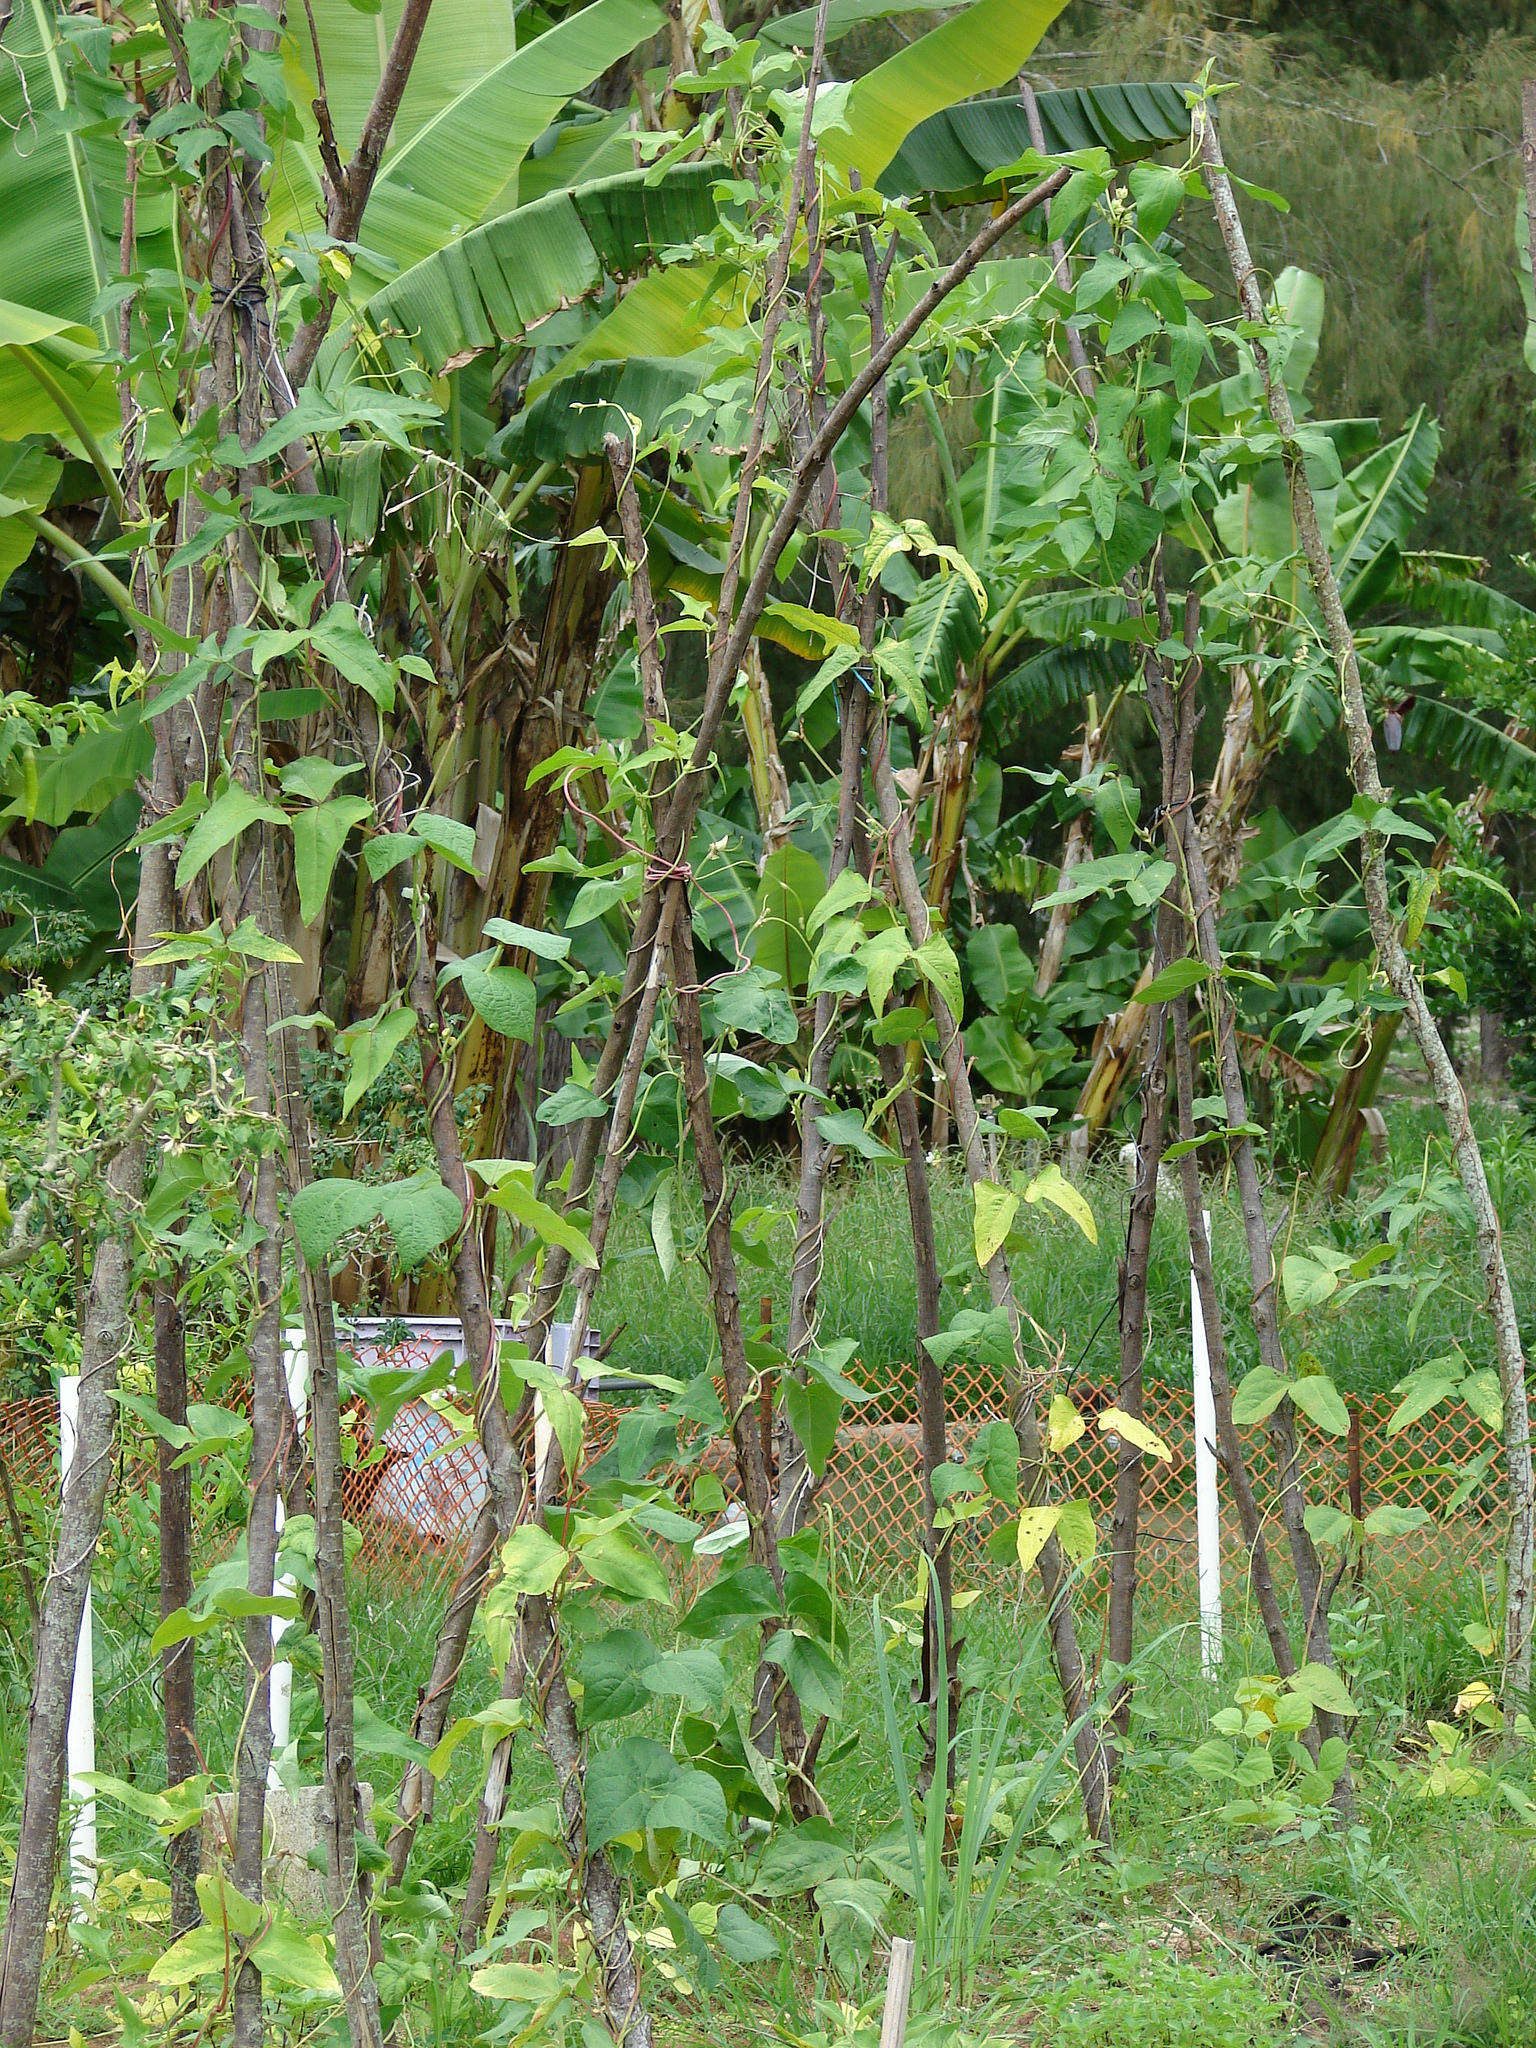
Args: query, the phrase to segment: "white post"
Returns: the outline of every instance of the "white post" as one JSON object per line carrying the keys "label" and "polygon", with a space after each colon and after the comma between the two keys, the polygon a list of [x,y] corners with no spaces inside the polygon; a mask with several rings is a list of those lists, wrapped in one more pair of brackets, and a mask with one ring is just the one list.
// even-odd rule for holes
{"label": "white post", "polygon": [[[92,1592],[87,1580],[71,1695],[66,1744],[69,1801],[73,1810],[69,1840],[70,1888],[79,1904],[71,1917],[79,1917],[94,1896],[97,1864],[96,1800],[87,1780],[95,1771],[93,1637]],[[59,1384],[61,1481],[68,1484],[77,1449],[80,1376],[62,1375]]]}
{"label": "white post", "polygon": [[[1193,1409],[1197,1518],[1197,1565],[1202,1667],[1205,1677],[1214,1676],[1222,1659],[1222,1613],[1220,1541],[1215,1418],[1206,1327],[1197,1281],[1191,1272],[1191,1319],[1193,1362]],[[1204,1227],[1208,1247],[1211,1242],[1211,1215],[1204,1211]]]}
{"label": "white post", "polygon": [[[268,1776],[269,1790],[283,1789],[278,1760],[291,1741],[291,1722],[293,1670],[287,1659],[274,1661],[270,1670],[269,1693],[273,1744]],[[308,1360],[303,1331],[286,1331],[283,1363],[288,1392],[301,1436],[306,1428],[307,1413]],[[297,1591],[296,1581],[285,1575],[277,1580],[274,1589],[278,1595],[292,1597]],[[289,1625],[285,1617],[275,1617],[272,1630],[274,1651]],[[284,1526],[284,1508],[279,1497],[276,1513],[279,1540]]]}
{"label": "white post", "polygon": [[[542,1394],[534,1390],[534,1466],[536,1488],[544,1486],[554,1439],[552,1426],[548,1420]],[[549,1328],[545,1354],[551,1371],[562,1379],[572,1379],[570,1352],[572,1326],[567,1323],[552,1323]]]}

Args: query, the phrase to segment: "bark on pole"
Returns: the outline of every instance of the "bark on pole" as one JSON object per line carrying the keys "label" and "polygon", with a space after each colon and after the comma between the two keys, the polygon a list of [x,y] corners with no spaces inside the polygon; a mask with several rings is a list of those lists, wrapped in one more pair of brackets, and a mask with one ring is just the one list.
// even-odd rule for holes
{"label": "bark on pole", "polygon": [[[1474,1220],[1476,1244],[1493,1330],[1501,1386],[1508,1517],[1503,1658],[1506,1709],[1523,1708],[1531,1683],[1533,1597],[1533,1478],[1524,1351],[1502,1244],[1501,1231],[1467,1101],[1400,933],[1387,875],[1384,837],[1368,824],[1362,838],[1364,892],[1378,958],[1388,984],[1401,1003],[1431,1080]],[[1295,522],[1339,679],[1352,778],[1357,792],[1373,805],[1386,804],[1354,643],[1308,481],[1288,392],[1281,377],[1271,375],[1267,350],[1257,337],[1251,344],[1266,387],[1271,418],[1280,436]],[[1194,124],[1212,202],[1245,317],[1257,326],[1264,322],[1264,303],[1209,105],[1195,109]],[[1528,202],[1536,200],[1536,95],[1528,98],[1524,147]]]}
{"label": "bark on pole", "polygon": [[[157,1445],[159,1472],[160,1620],[189,1605],[192,1591],[191,1470],[175,1446],[162,1440]],[[194,1641],[190,1637],[163,1650],[160,1661],[165,1740],[167,1786],[175,1786],[198,1771]],[[154,1349],[157,1410],[167,1422],[184,1426],[188,1418],[185,1331],[178,1290],[186,1271],[180,1267],[156,1281],[154,1299]],[[174,1937],[196,1925],[201,1915],[194,1884],[201,1854],[197,1830],[187,1829],[166,1846],[166,1859],[171,1888],[171,1924]]]}
{"label": "bark on pole", "polygon": [[[367,1883],[358,1870],[356,1843],[362,1811],[355,1747],[355,1647],[347,1585],[339,1368],[335,1320],[328,1268],[323,1261],[313,1267],[301,1259],[299,1276],[308,1363],[308,1446],[313,1476],[316,1590],[315,1623],[322,1657],[323,1795],[321,1815],[338,1976],[343,1989],[351,2048],[382,2048],[383,2034],[367,1917]],[[278,1029],[267,1041],[274,1050],[276,1106],[286,1132],[289,1193],[295,1195],[313,1179],[310,1119],[292,1029]],[[293,1013],[284,964],[274,963],[268,977],[268,1003],[279,1026]],[[269,891],[266,924],[274,923]]]}
{"label": "bark on pole", "polygon": [[[142,1200],[146,1155],[144,1140],[135,1137],[121,1149],[107,1171],[108,1204],[117,1226],[97,1247],[84,1311],[77,1444],[42,1598],[16,1853],[0,1952],[0,2043],[5,2048],[29,2048],[33,2036],[49,1918],[57,1873],[68,1714],[82,1616],[110,1478],[118,1411],[113,1397],[120,1363],[128,1345],[132,1219]],[[140,995],[157,985],[158,971],[141,965],[158,932],[170,928],[173,918],[170,850],[162,844],[144,849],[135,917],[133,988]],[[149,816],[174,807],[170,735],[164,720],[157,722]]]}
{"label": "bark on pole", "polygon": [[[1217,1294],[1209,1241],[1204,1226],[1204,1200],[1195,1150],[1181,1155],[1179,1166],[1195,1283],[1205,1330],[1219,1455],[1237,1508],[1248,1560],[1249,1581],[1265,1627],[1276,1670],[1283,1679],[1293,1676],[1297,1667],[1287,1624],[1276,1592],[1264,1529],[1264,1516],[1255,1495],[1242,1441],[1234,1424],[1220,1300]],[[1189,996],[1180,993],[1173,1002],[1173,1032],[1179,1141],[1186,1144],[1194,1137],[1194,1071],[1190,1045]],[[1302,1736],[1315,1758],[1320,1741],[1314,1728]]]}
{"label": "bark on pole", "polygon": [[[1087,1825],[1095,1840],[1106,1845],[1111,1838],[1109,1771],[1104,1743],[1089,1717],[1088,1673],[1073,1613],[1070,1572],[1064,1552],[1052,1533],[1040,1551],[1037,1568],[1046,1603],[1048,1629],[1067,1721],[1075,1726],[1073,1743]],[[930,913],[911,850],[909,827],[890,762],[888,728],[883,711],[877,710],[869,748],[883,846],[912,944],[924,944],[932,932]],[[1005,1311],[1013,1342],[1015,1369],[1011,1419],[1020,1443],[1022,1493],[1029,1504],[1038,1505],[1049,1497],[1049,1483],[1037,1410],[1037,1382],[1024,1363],[1019,1312],[1006,1253],[999,1249],[987,1265],[986,1274],[992,1305]],[[929,994],[967,1175],[972,1187],[990,1178],[958,1022],[937,988]]]}

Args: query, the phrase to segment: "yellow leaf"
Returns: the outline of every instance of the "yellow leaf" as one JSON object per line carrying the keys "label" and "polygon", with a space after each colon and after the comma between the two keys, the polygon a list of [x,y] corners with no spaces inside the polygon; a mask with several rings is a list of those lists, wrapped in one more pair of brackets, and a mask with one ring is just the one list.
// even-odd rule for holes
{"label": "yellow leaf", "polygon": [[1047,1434],[1049,1449],[1055,1453],[1060,1453],[1075,1443],[1084,1435],[1086,1426],[1074,1403],[1067,1396],[1057,1393],[1052,1399],[1048,1415]]}
{"label": "yellow leaf", "polygon": [[1172,1454],[1162,1440],[1142,1422],[1117,1407],[1110,1407],[1097,1417],[1097,1426],[1102,1432],[1112,1433],[1142,1452],[1167,1462],[1172,1462]]}
{"label": "yellow leaf", "polygon": [[1458,1694],[1454,1706],[1454,1713],[1459,1717],[1483,1705],[1493,1699],[1492,1689],[1484,1682],[1479,1680],[1470,1683]]}
{"label": "yellow leaf", "polygon": [[1060,1515],[1060,1505],[1026,1508],[1021,1512],[1017,1534],[1017,1551],[1020,1564],[1026,1572],[1036,1562],[1045,1543],[1054,1530]]}
{"label": "yellow leaf", "polygon": [[1079,1190],[1065,1179],[1057,1165],[1051,1163],[1025,1189],[1025,1199],[1032,1204],[1044,1201],[1056,1207],[1076,1223],[1090,1243],[1097,1245],[1098,1241],[1095,1219],[1087,1201]]}
{"label": "yellow leaf", "polygon": [[979,1181],[974,1186],[974,1244],[978,1266],[985,1269],[1005,1242],[1018,1209],[1018,1196],[990,1181]]}

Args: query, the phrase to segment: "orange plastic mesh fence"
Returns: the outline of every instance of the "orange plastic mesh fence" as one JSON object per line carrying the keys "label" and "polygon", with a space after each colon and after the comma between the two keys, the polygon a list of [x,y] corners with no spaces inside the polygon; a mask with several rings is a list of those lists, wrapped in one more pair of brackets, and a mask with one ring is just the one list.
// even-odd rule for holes
{"label": "orange plastic mesh fence", "polygon": [[[1372,1585],[1406,1595],[1440,1575],[1492,1566],[1501,1547],[1501,1474],[1497,1458],[1463,1501],[1453,1501],[1473,1462],[1496,1448],[1496,1434],[1465,1410],[1435,1411],[1388,1437],[1391,1396],[1360,1402],[1361,1481],[1365,1512],[1385,1506],[1425,1509],[1429,1522],[1366,1542],[1365,1572]],[[357,1451],[343,1488],[347,1510],[362,1538],[355,1566],[384,1572],[403,1586],[432,1587],[456,1573],[485,1493],[484,1460],[460,1432],[464,1420],[417,1400],[396,1415],[376,1458],[366,1408],[353,1403],[345,1425]],[[836,1553],[843,1584],[914,1577],[923,1506],[914,1376],[901,1369],[840,1433],[812,1510]],[[1144,1460],[1138,1574],[1142,1597],[1152,1606],[1190,1603],[1196,1574],[1192,1396],[1186,1388],[1147,1388],[1146,1420],[1172,1453],[1170,1461]],[[57,1405],[48,1398],[0,1404],[0,1449],[23,1510],[50,1515],[58,1495]],[[1092,1504],[1102,1547],[1109,1543],[1116,1451],[1094,1425],[1114,1391],[1079,1384],[1071,1392],[1087,1427],[1080,1439],[1052,1461],[1058,1494]],[[958,1459],[983,1423],[1008,1412],[999,1378],[977,1371],[950,1381],[950,1455]],[[1346,1444],[1302,1422],[1302,1476],[1308,1502],[1349,1507]],[[1267,1432],[1245,1431],[1246,1449],[1277,1579],[1289,1579],[1289,1559],[1278,1512],[1275,1463]],[[1004,1518],[1000,1509],[962,1524],[956,1539],[958,1576],[969,1583],[1011,1584],[1017,1563],[991,1559],[985,1540]],[[728,1443],[715,1442],[670,1474],[683,1501],[701,1462],[736,1493],[734,1458]],[[115,1487],[141,1493],[155,1475],[148,1445],[123,1433]],[[1236,1512],[1222,1479],[1223,1572],[1237,1594],[1247,1565]],[[607,1448],[625,1411],[594,1400],[587,1406],[586,1455],[593,1460]],[[417,1343],[390,1354],[390,1364],[428,1363],[435,1347]],[[1089,1600],[1108,1583],[1103,1547],[1086,1576]]]}

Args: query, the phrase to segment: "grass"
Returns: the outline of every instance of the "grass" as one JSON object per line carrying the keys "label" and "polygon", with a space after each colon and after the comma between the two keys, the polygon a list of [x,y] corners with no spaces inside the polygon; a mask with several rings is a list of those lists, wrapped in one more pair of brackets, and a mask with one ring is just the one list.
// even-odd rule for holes
{"label": "grass", "polygon": [[[940,2003],[937,1974],[917,1989],[913,2045],[1030,2043],[1056,2048],[1279,2048],[1280,2043],[1331,2042],[1343,2048],[1525,2048],[1536,2009],[1536,1850],[1486,1799],[1424,1801],[1412,1763],[1424,1720],[1480,1669],[1459,1628],[1479,1607],[1475,1590],[1446,1589],[1430,1608],[1385,1613],[1368,1603],[1355,1621],[1361,1811],[1355,1830],[1287,1844],[1222,1828],[1212,1789],[1180,1766],[1243,1675],[1268,1665],[1263,1637],[1234,1616],[1220,1677],[1202,1678],[1190,1621],[1147,1652],[1113,1864],[1101,1869],[1085,1850],[1069,1775],[1058,1768],[1026,1830],[961,2007]],[[863,2040],[852,2015],[879,2002],[886,1933],[912,1930],[913,1905],[889,1883],[901,1809],[890,1742],[885,1737],[871,1606],[853,1600],[843,1730],[819,1782],[854,1851],[844,1892],[880,1914],[880,1933],[837,1916],[837,1887],[823,1894],[833,1938],[798,1897],[771,1897],[752,1909],[779,1934],[782,1959],[748,1969],[727,1962],[707,2006],[654,1969],[660,2040],[672,2048],[732,2048],[767,2039],[824,2048]],[[469,1994],[442,1941],[469,1860],[479,1750],[463,1745],[412,1863],[419,1918],[395,1926],[391,1954],[409,1959],[420,1980],[402,2041],[467,2048],[495,2024],[495,2008]],[[158,1846],[144,1823],[103,1802],[102,1858],[116,1878],[99,1924],[56,1955],[48,1977],[48,2040],[115,2038],[102,2013],[103,1988],[131,1979],[163,1945],[158,1902],[125,1890],[120,1873],[159,1870]],[[368,1582],[358,1588],[359,1692],[396,1726],[408,1716],[437,1616],[433,1601]],[[967,1615],[965,1736],[979,1707],[989,1737],[1040,1617],[1032,1600],[989,1597]],[[1024,1784],[1059,1745],[1059,1714],[1048,1666],[1028,1654],[994,1767],[997,1784]],[[1348,1947],[1265,1955],[1286,1902],[1319,1898],[1348,1916],[1349,1940],[1382,1952],[1380,1962],[1356,1971]],[[213,1769],[227,1769],[236,1721],[237,1665],[214,1651],[203,1657],[202,1734]],[[158,1761],[143,1721],[120,1719],[102,1725],[100,1769],[150,1784]],[[24,1722],[12,1712],[0,1732],[0,1840],[13,1838]],[[553,1789],[536,1741],[518,1741],[509,1802],[528,1809]],[[465,1712],[489,1701],[496,1686],[483,1645],[475,1644],[459,1696]],[[916,1649],[902,1631],[887,1633],[894,1700],[904,1701]],[[908,1774],[920,1756],[917,1716],[897,1705]],[[301,1677],[294,1705],[313,1745],[313,1687]],[[364,1764],[386,1795],[399,1761],[374,1754]],[[633,1725],[665,1742],[671,1717],[658,1706]],[[564,1885],[532,1878],[529,1895],[560,1900]],[[740,1688],[749,1677],[743,1644],[732,1675]],[[22,1673],[14,1660],[6,1692],[15,1701]],[[1148,1633],[1183,1617],[1147,1617]]]}
{"label": "grass", "polygon": [[[1263,1635],[1244,1612],[1229,1615],[1223,1671],[1202,1676],[1192,1608],[1144,1614],[1136,1715],[1109,1863],[1087,1853],[1069,1772],[1051,1764],[1061,1720],[1033,1597],[990,1586],[964,1616],[962,1756],[979,1713],[985,1736],[960,1784],[961,1809],[993,1795],[1001,1827],[980,1830],[974,1806],[947,1860],[905,1836],[901,1787],[920,1761],[919,1716],[907,1705],[918,1635],[891,1588],[878,1642],[869,1586],[843,1585],[850,1631],[843,1709],[818,1780],[849,1854],[812,1903],[802,1889],[746,1897],[780,1942],[778,1958],[748,1966],[727,1960],[706,1999],[644,1903],[658,2041],[666,2048],[740,2048],[762,2041],[826,2048],[874,2042],[889,1934],[918,1930],[903,1874],[923,1868],[928,1925],[976,1927],[991,1863],[1022,1815],[1014,1857],[962,1988],[931,1967],[915,1992],[911,2048],[1283,2048],[1526,2048],[1536,2037],[1536,1840],[1487,1784],[1465,1798],[1423,1798],[1428,1722],[1454,1722],[1457,1694],[1484,1670],[1463,1629],[1482,1620],[1496,1589],[1469,1573],[1431,1584],[1411,1605],[1366,1591],[1338,1618],[1341,1655],[1361,1713],[1352,1733],[1360,1806],[1354,1826],[1283,1841],[1220,1820],[1221,1791],[1183,1765],[1242,1679],[1270,1663]],[[482,1756],[474,1737],[459,1748],[412,1860],[410,1896],[391,1918],[384,1980],[407,1996],[399,2048],[464,2048],[509,2037],[496,2005],[473,1994],[449,1944],[472,1841]],[[164,1947],[160,1846],[149,1824],[104,1799],[99,1814],[107,1880],[95,1922],[59,1944],[47,1971],[44,2040],[96,2044],[120,2038],[112,2002]],[[154,1660],[146,1652],[156,1613],[154,1530],[147,1502],[118,1501],[96,1578],[100,1770],[152,1790],[161,1770]],[[867,1169],[840,1176],[832,1192],[822,1303],[825,1336],[853,1334],[874,1368],[911,1357],[910,1259],[900,1178]],[[1115,1264],[1129,1190],[1108,1172],[1089,1184],[1100,1240],[1092,1247],[1063,1218],[1036,1218],[1017,1272],[1025,1306],[1086,1377],[1113,1372]],[[1395,1297],[1361,1296],[1338,1317],[1313,1318],[1312,1349],[1350,1392],[1376,1393],[1457,1337],[1475,1353],[1483,1342],[1463,1239],[1429,1216],[1413,1242],[1416,1257],[1444,1246],[1447,1273],[1410,1342]],[[364,1574],[355,1587],[362,1769],[386,1798],[400,1771],[399,1739],[426,1671],[442,1595]],[[686,1256],[663,1288],[643,1225],[624,1222],[601,1302],[617,1365],[690,1377],[708,1365],[712,1335],[701,1273]],[[1520,1299],[1530,1300],[1536,1156],[1480,1108]],[[1187,1280],[1176,1217],[1162,1218],[1151,1273],[1152,1377],[1187,1373]],[[200,1734],[211,1772],[229,1773],[244,1675],[231,1641],[212,1636],[199,1645]],[[0,1648],[0,1857],[15,1839],[29,1674],[25,1642],[14,1637]],[[1246,1363],[1237,1312],[1247,1283],[1238,1217],[1221,1189],[1213,1191],[1217,1255],[1238,1372]],[[941,1253],[959,1275],[968,1260],[969,1198],[947,1167],[935,1173]],[[294,1713],[304,1779],[316,1777],[319,1735],[314,1644],[300,1639]],[[536,1739],[523,1736],[514,1751],[510,1807],[532,1811],[554,1788]],[[566,1879],[546,1852],[518,1880],[524,1897],[558,1919],[569,1909]],[[731,1858],[723,1872],[680,1867],[684,1903],[739,1897],[750,1875]],[[1378,1171],[1343,1220],[1299,1207],[1295,1238],[1361,1236]],[[456,1705],[472,1713],[497,1691],[489,1653],[476,1635]],[[785,1302],[786,1235],[768,1233],[771,1264],[745,1273],[743,1291]],[[781,1210],[792,1197],[768,1170],[745,1169],[738,1209]],[[1393,1111],[1398,1170],[1418,1156],[1428,1116],[1403,1100]],[[657,1701],[614,1732],[673,1741],[676,1703]],[[1527,1784],[1530,1758],[1482,1747],[1477,1768]],[[747,1697],[752,1642],[728,1645],[731,1698]],[[955,1856],[975,1853],[977,1882],[954,1887]],[[317,2015],[288,2035],[330,2042]],[[950,1313],[971,1299],[958,1277],[946,1289]],[[679,1201],[680,1245],[699,1220]]]}
{"label": "grass", "polygon": [[[1409,1335],[1404,1299],[1365,1292],[1341,1310],[1308,1319],[1306,1345],[1347,1395],[1387,1394],[1398,1379],[1460,1343],[1479,1367],[1494,1362],[1469,1235],[1456,1219],[1429,1215],[1415,1223],[1408,1256],[1441,1261],[1445,1273]],[[853,1335],[876,1384],[880,1367],[912,1360],[916,1334],[909,1228],[901,1170],[854,1164],[837,1168],[829,1190],[819,1323],[823,1342]],[[1023,1215],[1024,1248],[1014,1263],[1020,1305],[1061,1351],[1070,1374],[1102,1382],[1118,1371],[1117,1262],[1124,1243],[1131,1188],[1117,1165],[1094,1171],[1085,1187],[1097,1223],[1097,1246],[1055,1211],[1035,1207]],[[646,1216],[621,1209],[613,1225],[598,1313],[616,1367],[689,1379],[705,1369],[715,1349],[706,1277],[699,1260],[682,1255],[668,1284],[658,1270]],[[1289,1212],[1276,1252],[1318,1241],[1360,1251],[1382,1238],[1382,1224],[1362,1212],[1394,1180],[1416,1178],[1438,1119],[1433,1107],[1410,1097],[1391,1105],[1394,1158],[1390,1170],[1362,1162],[1352,1204],[1338,1212],[1317,1203],[1305,1178],[1272,1175],[1269,1220]],[[793,1187],[769,1166],[744,1162],[735,1177],[736,1215],[751,1222],[738,1236],[744,1315],[755,1326],[762,1297],[771,1300],[775,1334],[783,1341],[793,1236]],[[1536,1150],[1502,1109],[1480,1102],[1473,1109],[1505,1227],[1506,1248],[1518,1299],[1530,1300],[1536,1280]],[[1188,1385],[1189,1280],[1181,1203],[1160,1203],[1148,1280],[1148,1383]],[[1242,1311],[1250,1290],[1246,1246],[1233,1188],[1207,1181],[1214,1250],[1234,1382],[1258,1360],[1251,1327]],[[971,1252],[971,1196],[951,1153],[932,1168],[935,1221],[947,1316],[982,1301]],[[703,1219],[691,1187],[677,1196],[674,1223],[682,1253],[698,1243]],[[1393,1077],[1405,1091],[1413,1076],[1402,1068]]]}

